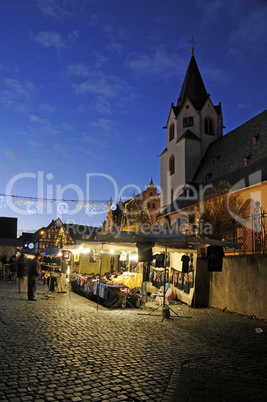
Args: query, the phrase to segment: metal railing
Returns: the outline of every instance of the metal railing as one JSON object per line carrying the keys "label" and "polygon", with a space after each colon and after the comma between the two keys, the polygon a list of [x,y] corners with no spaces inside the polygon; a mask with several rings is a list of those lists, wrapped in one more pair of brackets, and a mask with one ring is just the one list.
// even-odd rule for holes
{"label": "metal railing", "polygon": [[250,216],[238,219],[238,221],[234,220],[230,222],[223,222],[217,225],[216,226],[215,231],[217,235],[216,237],[224,240],[242,243],[241,249],[226,249],[225,254],[243,255],[244,254],[267,254],[267,213],[259,208],[255,208],[254,212]]}

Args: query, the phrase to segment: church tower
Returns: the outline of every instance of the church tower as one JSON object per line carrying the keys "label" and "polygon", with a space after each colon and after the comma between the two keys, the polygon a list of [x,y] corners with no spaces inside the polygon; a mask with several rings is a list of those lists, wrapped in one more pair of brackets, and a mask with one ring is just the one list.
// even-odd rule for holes
{"label": "church tower", "polygon": [[167,133],[167,146],[161,154],[161,210],[165,208],[184,192],[187,185],[191,183],[195,173],[210,143],[214,142],[223,135],[223,120],[222,116],[221,105],[214,106],[207,92],[198,68],[194,54],[194,48],[192,47],[192,53],[181,90],[176,105],[172,103],[165,129]]}

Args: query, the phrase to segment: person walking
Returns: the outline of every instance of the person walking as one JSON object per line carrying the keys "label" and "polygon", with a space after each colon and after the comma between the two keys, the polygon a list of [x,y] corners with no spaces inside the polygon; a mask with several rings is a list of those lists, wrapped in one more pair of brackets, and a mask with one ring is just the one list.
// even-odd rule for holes
{"label": "person walking", "polygon": [[60,293],[66,293],[65,287],[66,285],[66,280],[67,266],[66,261],[62,258],[61,257],[61,262],[60,266],[61,270],[60,276],[58,280],[57,288],[57,292]]}
{"label": "person walking", "polygon": [[16,282],[17,280],[17,272],[18,268],[17,263],[17,259],[15,255],[13,255],[12,257],[11,255],[10,262],[10,282]]}
{"label": "person walking", "polygon": [[28,268],[28,260],[25,256],[25,254],[21,254],[21,255],[18,260],[18,270],[17,274],[19,282],[19,293],[27,293],[27,286]]}
{"label": "person walking", "polygon": [[41,266],[40,262],[42,255],[41,253],[37,253],[34,259],[30,262],[29,266],[28,275],[28,300],[31,301],[36,301],[35,295],[37,288],[36,281],[40,278],[41,270]]}

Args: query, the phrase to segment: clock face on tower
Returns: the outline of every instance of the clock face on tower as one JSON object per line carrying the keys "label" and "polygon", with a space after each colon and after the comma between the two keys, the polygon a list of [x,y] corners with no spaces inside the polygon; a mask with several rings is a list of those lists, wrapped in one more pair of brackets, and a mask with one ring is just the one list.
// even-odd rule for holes
{"label": "clock face on tower", "polygon": [[194,117],[192,116],[188,117],[184,117],[183,120],[183,126],[184,128],[193,127],[194,125]]}

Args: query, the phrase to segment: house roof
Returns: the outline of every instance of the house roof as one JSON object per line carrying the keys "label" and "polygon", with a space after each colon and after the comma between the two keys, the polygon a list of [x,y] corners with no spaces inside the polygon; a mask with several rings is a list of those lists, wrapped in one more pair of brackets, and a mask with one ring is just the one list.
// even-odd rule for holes
{"label": "house roof", "polygon": [[[239,180],[242,176],[247,174],[247,172],[252,171],[258,168],[263,170],[264,166],[263,162],[266,158],[267,154],[267,109],[258,115],[234,130],[219,139],[210,145],[200,164],[192,181],[196,183],[214,182],[220,179],[228,178],[231,184],[236,180]],[[243,166],[243,160],[245,156],[248,162],[248,166]],[[256,136],[256,143],[252,146],[252,138]],[[206,180],[207,175],[210,175],[210,180]]]}

